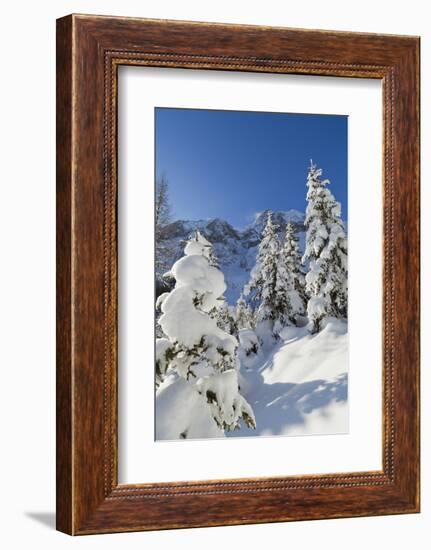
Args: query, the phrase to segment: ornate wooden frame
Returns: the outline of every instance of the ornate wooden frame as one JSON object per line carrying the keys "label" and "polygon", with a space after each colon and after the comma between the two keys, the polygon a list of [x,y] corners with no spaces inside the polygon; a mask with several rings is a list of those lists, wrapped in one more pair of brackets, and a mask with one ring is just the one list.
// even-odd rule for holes
{"label": "ornate wooden frame", "polygon": [[[419,512],[419,38],[414,37],[123,18],[73,15],[57,20],[57,529],[70,534],[81,534],[295,520]],[[381,79],[383,84],[384,122],[384,167],[383,364],[383,470],[340,474],[134,485],[117,484],[117,360],[116,147],[117,67],[123,64],[272,73],[307,74]]]}

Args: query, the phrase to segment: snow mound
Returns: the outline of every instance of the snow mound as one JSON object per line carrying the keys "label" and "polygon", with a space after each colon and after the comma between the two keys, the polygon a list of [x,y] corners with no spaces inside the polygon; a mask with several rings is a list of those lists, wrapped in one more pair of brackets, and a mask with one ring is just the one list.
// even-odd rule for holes
{"label": "snow mound", "polygon": [[281,342],[265,355],[254,362],[260,366],[253,368],[252,372],[248,369],[242,372],[246,382],[242,385],[244,395],[252,407],[256,418],[256,431],[243,428],[237,432],[227,433],[227,437],[256,436],[277,436],[339,434],[348,433],[348,404],[347,400],[348,380],[348,344],[347,323],[337,319],[329,319],[324,328],[318,334],[310,335],[307,328],[287,327],[280,333]]}
{"label": "snow mound", "polygon": [[[223,411],[218,411],[215,403],[208,408],[208,391],[225,392],[235,384],[224,384],[216,377],[212,381],[204,379],[196,386],[172,374],[159,387],[156,397],[156,440],[176,440],[180,437],[191,439],[233,437],[315,435],[348,433],[348,405],[347,401],[348,379],[348,344],[347,323],[336,319],[330,319],[318,334],[310,335],[306,328],[286,327],[280,334],[281,342],[264,356],[253,356],[253,369],[244,368],[238,374],[242,396],[224,395],[223,402],[227,399],[231,405],[239,397],[241,401]],[[241,429],[224,433],[214,421],[213,415],[226,414],[242,407],[248,408],[249,403],[256,419],[256,429],[251,429],[242,424]],[[239,333],[244,345],[253,341],[253,331],[244,330]],[[236,384],[235,371],[227,371],[220,376],[231,377]]]}
{"label": "snow mound", "polygon": [[238,391],[238,375],[236,370],[231,369],[226,371],[202,378],[196,384],[199,393],[207,399],[213,418],[223,422],[232,430],[239,426],[240,419],[243,419],[249,427],[255,426],[255,417],[252,409],[245,399]]}
{"label": "snow mound", "polygon": [[286,327],[280,335],[284,341],[275,352],[271,360],[261,372],[265,383],[269,384],[282,382],[301,383],[319,378],[324,379],[331,379],[347,372],[348,368],[348,345],[347,322],[336,319],[330,319],[322,331],[314,335],[310,335],[306,328]]}
{"label": "snow mound", "polygon": [[185,380],[172,374],[163,383],[157,392],[156,405],[156,440],[169,440],[205,438],[224,438],[224,431],[215,423],[205,399],[194,387]]}

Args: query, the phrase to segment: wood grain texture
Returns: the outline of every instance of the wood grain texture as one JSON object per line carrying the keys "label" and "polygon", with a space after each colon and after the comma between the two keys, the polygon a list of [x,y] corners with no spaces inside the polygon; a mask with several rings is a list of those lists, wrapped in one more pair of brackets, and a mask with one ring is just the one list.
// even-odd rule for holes
{"label": "wood grain texture", "polygon": [[72,44],[71,25],[64,19],[57,22],[57,85],[56,89],[57,111],[56,145],[57,149],[56,176],[57,185],[56,200],[57,219],[56,242],[57,279],[56,284],[56,340],[57,344],[56,411],[56,435],[57,439],[56,456],[57,469],[56,484],[56,520],[58,529],[70,533],[72,529],[73,500],[72,489],[72,472],[73,468],[72,453],[72,349],[71,345],[72,333],[72,301],[71,270],[72,254],[71,245],[72,223],[71,182],[72,158],[72,118],[71,114],[72,96]]}
{"label": "wood grain texture", "polygon": [[[72,15],[58,21],[57,58],[57,413],[57,529],[73,534],[281,521],[413,512],[419,511],[419,74],[419,38],[410,37],[214,24]],[[384,202],[383,331],[383,471],[286,477],[136,485],[118,485],[117,468],[117,126],[117,67],[123,64],[274,73],[327,75],[382,79],[383,85],[384,119],[384,164],[383,183]]]}

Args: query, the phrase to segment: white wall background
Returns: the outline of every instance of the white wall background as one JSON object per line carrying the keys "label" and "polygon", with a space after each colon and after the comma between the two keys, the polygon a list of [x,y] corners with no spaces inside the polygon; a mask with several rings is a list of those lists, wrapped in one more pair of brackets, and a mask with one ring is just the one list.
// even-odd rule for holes
{"label": "white wall background", "polygon": [[431,151],[431,126],[429,100],[431,96],[431,40],[427,3],[421,0],[376,2],[371,0],[351,3],[341,0],[286,2],[271,0],[260,2],[220,0],[216,2],[161,0],[74,0],[35,2],[15,0],[3,4],[0,38],[2,42],[2,84],[0,90],[1,171],[0,220],[1,267],[0,272],[0,350],[1,372],[0,417],[1,421],[0,494],[1,541],[4,548],[60,549],[73,546],[77,548],[168,548],[187,545],[190,549],[244,546],[258,548],[272,544],[284,547],[300,547],[305,550],[317,547],[360,549],[379,545],[396,550],[408,547],[423,548],[427,545],[422,541],[431,522],[430,439],[430,389],[431,339],[423,338],[422,356],[423,416],[423,437],[422,514],[418,515],[189,530],[71,538],[54,531],[55,367],[55,68],[55,19],[71,12],[181,19],[422,35],[422,154],[423,328],[424,336],[431,331],[430,294],[431,263],[430,254],[431,217],[426,214],[431,209],[430,164],[425,153]]}

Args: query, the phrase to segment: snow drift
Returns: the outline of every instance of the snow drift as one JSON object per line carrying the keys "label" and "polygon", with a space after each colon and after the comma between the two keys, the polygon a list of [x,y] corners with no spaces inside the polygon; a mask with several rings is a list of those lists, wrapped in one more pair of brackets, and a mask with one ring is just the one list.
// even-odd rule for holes
{"label": "snow drift", "polygon": [[[280,334],[281,340],[269,353],[258,356],[242,354],[240,377],[241,393],[250,405],[256,418],[256,430],[245,427],[224,434],[215,424],[203,397],[185,381],[174,385],[175,378],[168,377],[157,392],[156,405],[156,439],[177,439],[178,435],[185,432],[188,439],[199,439],[229,437],[307,435],[348,433],[347,377],[348,365],[348,345],[347,322],[330,318],[320,333],[311,336],[306,328],[286,327]],[[242,343],[249,347],[251,335],[247,330],[241,332]]]}

